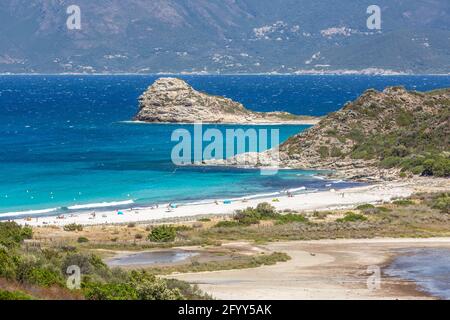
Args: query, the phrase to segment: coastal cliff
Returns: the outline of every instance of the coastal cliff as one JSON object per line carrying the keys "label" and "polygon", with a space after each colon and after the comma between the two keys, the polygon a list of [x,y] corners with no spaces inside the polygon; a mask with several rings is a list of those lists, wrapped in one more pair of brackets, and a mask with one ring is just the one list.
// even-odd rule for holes
{"label": "coastal cliff", "polygon": [[151,85],[139,98],[139,111],[133,120],[154,123],[233,123],[240,124],[263,123],[281,123],[312,124],[317,123],[317,119],[313,117],[295,115],[285,112],[270,112],[266,113],[250,111],[241,104],[225,97],[215,96],[200,92],[195,90],[183,80],[175,78],[160,78]]}
{"label": "coastal cliff", "polygon": [[[283,167],[306,169],[334,169],[341,177],[366,180],[392,179],[413,174],[429,176],[450,176],[450,88],[428,92],[407,91],[402,87],[390,87],[381,92],[372,89],[365,92],[356,100],[348,103],[341,109],[324,117],[318,124],[307,130],[290,138],[279,146],[279,164]],[[235,157],[214,163],[222,165],[273,166],[273,149],[262,153],[242,154]]]}

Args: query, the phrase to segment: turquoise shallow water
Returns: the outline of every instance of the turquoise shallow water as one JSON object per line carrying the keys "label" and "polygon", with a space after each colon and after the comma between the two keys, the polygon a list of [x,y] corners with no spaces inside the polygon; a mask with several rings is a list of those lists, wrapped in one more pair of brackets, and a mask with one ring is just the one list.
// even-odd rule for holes
{"label": "turquoise shallow water", "polygon": [[[212,168],[175,167],[170,160],[170,153],[176,143],[170,141],[171,132],[179,127],[192,130],[192,126],[131,124],[124,122],[132,118],[137,110],[137,97],[158,77],[154,76],[0,76],[0,215],[31,210],[78,209],[93,206],[134,206],[173,201],[195,201],[201,199],[228,198],[305,187],[309,189],[325,189],[329,182],[315,178],[313,171],[280,171],[276,176],[261,176],[259,170]],[[229,97],[256,111],[282,110],[298,114],[322,115],[338,109],[347,101],[355,98],[370,86],[381,89],[388,85],[405,84],[408,88],[424,90],[450,86],[450,77],[404,77],[256,76],[190,76],[184,78],[196,89]],[[281,141],[307,128],[306,126],[257,126],[256,129],[279,128]],[[237,126],[212,126],[222,131]],[[346,182],[339,182],[337,186],[348,186]]]}
{"label": "turquoise shallow water", "polygon": [[450,300],[450,249],[441,248],[443,249],[423,249],[405,250],[401,251],[401,255],[395,259],[389,267],[383,271],[388,275],[398,277],[415,282],[418,286],[418,288],[438,298]]}

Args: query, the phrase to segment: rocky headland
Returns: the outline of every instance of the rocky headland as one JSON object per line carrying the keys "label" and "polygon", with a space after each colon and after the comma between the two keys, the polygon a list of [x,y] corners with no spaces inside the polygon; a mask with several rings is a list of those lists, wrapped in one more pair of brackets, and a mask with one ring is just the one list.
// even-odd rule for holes
{"label": "rocky headland", "polygon": [[429,92],[408,91],[402,87],[390,87],[381,92],[371,89],[366,91],[357,100],[348,103],[341,109],[324,117],[318,124],[290,138],[279,146],[278,150],[269,150],[265,152],[241,154],[230,159],[206,161],[210,165],[254,166],[258,167],[275,166],[303,169],[315,169],[334,170],[333,176],[358,180],[390,180],[414,175],[450,177],[450,89],[437,90]]}
{"label": "rocky headland", "polygon": [[224,97],[211,95],[197,91],[184,81],[176,78],[160,78],[153,83],[139,98],[139,111],[134,118],[135,121],[139,121],[151,123],[212,123],[235,124],[270,124],[274,123],[291,124],[314,124],[318,122],[318,118],[307,116],[300,116],[284,112],[255,112],[247,109],[240,103]]}

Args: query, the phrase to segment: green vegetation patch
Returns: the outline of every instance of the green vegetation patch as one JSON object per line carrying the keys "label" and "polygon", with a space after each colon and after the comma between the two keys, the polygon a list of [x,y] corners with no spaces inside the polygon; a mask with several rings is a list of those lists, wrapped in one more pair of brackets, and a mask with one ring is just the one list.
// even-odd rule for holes
{"label": "green vegetation patch", "polygon": [[176,227],[169,225],[163,225],[155,227],[154,227],[151,232],[148,236],[148,239],[153,242],[171,242],[175,240],[177,234],[177,230]]}
{"label": "green vegetation patch", "polygon": [[33,299],[33,297],[20,291],[8,291],[0,289],[0,301],[11,300],[29,300]]}
{"label": "green vegetation patch", "polygon": [[345,218],[340,218],[335,221],[338,222],[352,222],[365,221],[369,220],[364,215],[355,213],[353,212],[347,212],[344,217]]}

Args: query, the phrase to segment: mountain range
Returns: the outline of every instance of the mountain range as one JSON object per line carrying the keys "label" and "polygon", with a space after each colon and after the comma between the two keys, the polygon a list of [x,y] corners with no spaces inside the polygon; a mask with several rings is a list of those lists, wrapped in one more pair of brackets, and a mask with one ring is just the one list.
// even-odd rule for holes
{"label": "mountain range", "polygon": [[[0,73],[220,73],[369,73],[450,73],[450,0],[376,0],[381,10],[381,30],[372,30],[367,27],[367,8],[374,3],[370,0],[322,0],[220,0],[108,0],[100,1],[78,0],[2,0],[0,7]],[[75,4],[80,8],[81,30],[70,30],[66,24],[68,17],[67,8]]]}

